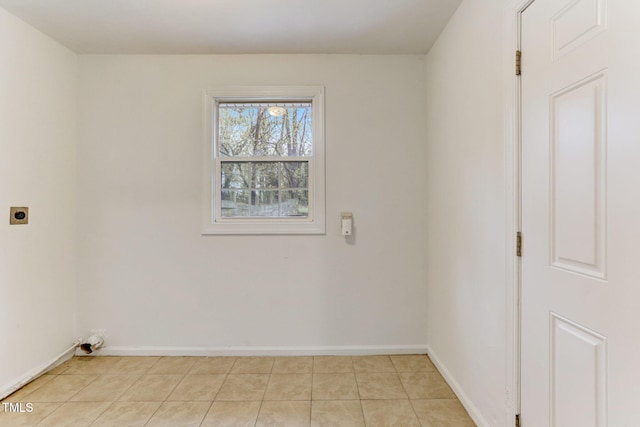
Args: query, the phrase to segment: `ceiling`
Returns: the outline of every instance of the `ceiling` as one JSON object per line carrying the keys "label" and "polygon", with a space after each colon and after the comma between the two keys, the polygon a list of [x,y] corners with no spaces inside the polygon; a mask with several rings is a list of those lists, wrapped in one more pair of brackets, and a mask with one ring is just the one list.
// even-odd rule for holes
{"label": "ceiling", "polygon": [[77,53],[174,54],[319,53],[396,54],[418,54],[427,52],[462,0],[101,0],[0,0],[0,6],[12,13]]}

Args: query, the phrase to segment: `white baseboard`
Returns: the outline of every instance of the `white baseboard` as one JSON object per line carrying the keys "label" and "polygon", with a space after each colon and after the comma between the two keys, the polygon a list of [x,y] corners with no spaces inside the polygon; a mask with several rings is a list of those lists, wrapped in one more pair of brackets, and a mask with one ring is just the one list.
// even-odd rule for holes
{"label": "white baseboard", "polygon": [[[427,345],[407,345],[405,346],[245,346],[211,347],[135,346],[106,346],[89,356],[96,356],[304,356],[337,355],[369,355],[392,354],[427,354]],[[86,356],[83,352],[77,354]]]}
{"label": "white baseboard", "polygon": [[428,345],[427,347],[427,353],[434,364],[451,388],[467,411],[474,422],[480,427],[490,427],[490,425],[470,399],[459,384],[454,378],[443,363]]}
{"label": "white baseboard", "polygon": [[23,375],[0,387],[0,400],[5,398],[32,381],[71,358],[78,344],[77,342],[56,357],[37,367],[27,372]]}

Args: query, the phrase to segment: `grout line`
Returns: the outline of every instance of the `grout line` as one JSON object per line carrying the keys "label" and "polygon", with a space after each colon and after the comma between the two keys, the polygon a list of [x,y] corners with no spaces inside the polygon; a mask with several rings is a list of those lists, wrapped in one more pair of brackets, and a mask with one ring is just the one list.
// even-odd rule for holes
{"label": "grout line", "polygon": [[[202,424],[213,404],[213,400],[212,400],[209,405],[207,409],[202,416],[198,424],[199,427]],[[195,401],[188,401],[191,402],[197,402]]]}
{"label": "grout line", "polygon": [[152,368],[157,364],[158,364],[162,357],[158,357],[154,362],[150,364],[148,368],[142,373],[143,376],[147,374],[151,369]]}
{"label": "grout line", "polygon": [[238,361],[239,357],[236,357],[234,361],[229,370],[228,374],[231,374],[233,371],[233,369]]}
{"label": "grout line", "polygon": [[401,385],[401,386],[407,397],[407,399],[410,399],[409,393],[406,388],[400,377],[400,373],[396,371],[395,373],[398,380]]}
{"label": "grout line", "polygon": [[[359,384],[358,379],[356,373],[355,366],[353,361],[353,357],[351,358],[352,362],[352,374],[354,378],[358,395],[358,398],[361,402],[362,400],[362,396],[361,396]],[[362,402],[361,404],[361,409],[362,407]],[[363,413],[363,418],[364,416],[364,411]]]}
{"label": "grout line", "polygon": [[353,365],[353,356],[352,358],[352,365],[353,374],[356,384],[360,406],[362,417],[363,422],[366,427],[366,419],[364,411],[364,407],[362,403],[362,397],[360,393],[360,389],[357,377],[355,370],[355,365]]}
{"label": "grout line", "polygon": [[29,396],[57,377],[57,374],[45,374],[31,382],[26,384],[22,387],[0,401],[3,402],[10,402],[10,398],[13,396],[18,395],[19,392],[35,382],[36,381],[42,381],[46,376],[51,378],[45,382],[34,389],[25,394],[25,395],[20,398],[24,401]]}
{"label": "grout line", "polygon": [[270,373],[263,393],[262,398],[261,400],[264,401],[267,395],[266,393],[273,378],[273,374]]}
{"label": "grout line", "polygon": [[111,400],[110,405],[107,406],[104,411],[99,414],[89,425],[90,426],[96,423],[96,421],[116,403],[116,401],[112,401]]}
{"label": "grout line", "polygon": [[[232,369],[236,362],[237,358],[236,356],[231,365],[226,373],[219,374],[217,373],[213,375],[224,375],[224,378],[220,386],[215,394],[211,403],[208,409],[200,423],[201,426],[211,411],[216,400],[228,378]],[[196,362],[190,370],[198,363]],[[208,374],[197,374],[200,375],[210,375]]]}
{"label": "grout line", "polygon": [[[211,402],[207,410],[204,414],[203,418],[202,419],[198,425],[199,426],[201,426],[211,410],[214,402],[215,402],[215,395],[214,398]],[[217,393],[216,394],[217,396]]]}
{"label": "grout line", "polygon": [[262,406],[264,402],[264,400],[261,400],[257,415],[254,423],[254,427],[258,425],[257,424],[262,408]]}
{"label": "grout line", "polygon": [[161,402],[153,413],[152,413],[144,424],[144,426],[146,426],[148,425],[150,421],[159,410],[161,408],[162,404]]}
{"label": "grout line", "polygon": [[[164,400],[162,400],[160,404],[154,413],[152,414],[144,425],[147,426],[148,424],[155,415],[166,402],[168,402],[167,399],[184,379],[186,377],[185,373],[182,378],[176,384],[169,393],[165,396]],[[151,375],[160,375],[164,376],[173,375],[175,374],[148,374]]]}
{"label": "grout line", "polygon": [[398,372],[396,367],[396,376],[397,376],[404,391],[407,396],[410,406],[419,424],[422,425],[422,423],[419,418],[414,406],[410,395],[400,377],[400,373]]}
{"label": "grout line", "polygon": [[311,381],[310,400],[312,406],[313,404],[313,396],[315,369],[315,357],[312,357],[311,370]]}
{"label": "grout line", "polygon": [[[111,404],[106,406],[104,410],[99,413],[89,424],[89,426],[92,424],[94,424],[100,416],[106,412],[108,408],[109,408],[112,406],[113,402],[111,402]],[[104,403],[103,401],[102,403]]]}

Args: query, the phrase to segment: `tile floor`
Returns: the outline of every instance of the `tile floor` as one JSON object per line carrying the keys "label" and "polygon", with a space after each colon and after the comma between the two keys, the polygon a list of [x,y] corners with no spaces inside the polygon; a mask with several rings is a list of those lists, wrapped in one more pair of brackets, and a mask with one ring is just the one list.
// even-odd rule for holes
{"label": "tile floor", "polygon": [[[427,356],[423,355],[384,356],[252,357],[75,357],[6,398],[2,403],[22,404],[22,412],[11,412],[6,405],[0,405],[0,426],[14,427],[25,426],[82,427],[126,426],[169,427],[192,426],[328,426],[332,427],[381,426],[466,427],[475,425]],[[34,410],[27,413],[28,403]]]}

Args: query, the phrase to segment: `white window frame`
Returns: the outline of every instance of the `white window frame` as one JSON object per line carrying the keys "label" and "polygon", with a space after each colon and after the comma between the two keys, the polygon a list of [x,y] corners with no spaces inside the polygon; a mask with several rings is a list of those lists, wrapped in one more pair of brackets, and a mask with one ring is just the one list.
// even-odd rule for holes
{"label": "white window frame", "polygon": [[[226,86],[204,90],[203,98],[203,125],[203,153],[202,234],[325,234],[325,148],[324,125],[324,86]],[[220,182],[219,160],[217,146],[217,103],[228,102],[279,102],[311,101],[313,118],[313,139],[312,156],[302,158],[309,163],[308,193],[309,197],[309,215],[304,218],[285,217],[281,218],[239,217],[227,218],[220,215],[218,205],[221,191]],[[256,156],[255,161],[261,160]]]}

